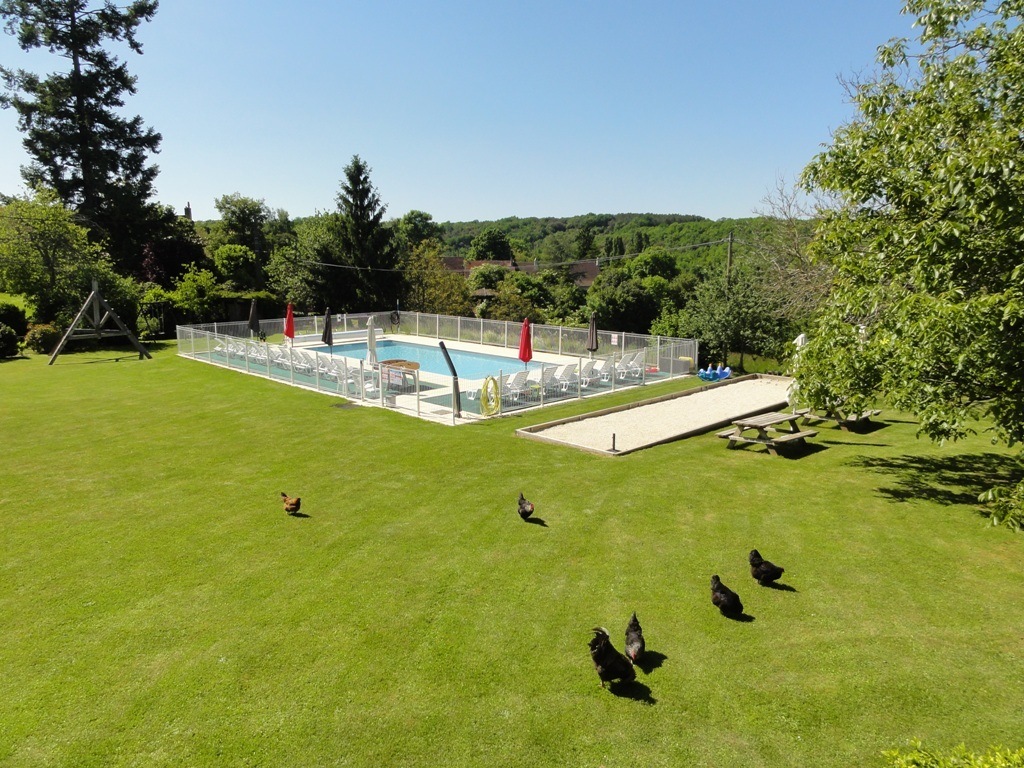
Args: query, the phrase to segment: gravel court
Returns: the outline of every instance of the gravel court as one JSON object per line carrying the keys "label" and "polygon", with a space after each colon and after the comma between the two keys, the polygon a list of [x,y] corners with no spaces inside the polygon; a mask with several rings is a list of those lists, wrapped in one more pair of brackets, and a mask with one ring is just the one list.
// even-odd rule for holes
{"label": "gravel court", "polygon": [[737,419],[787,407],[793,378],[754,374],[650,400],[517,430],[517,434],[527,438],[567,445],[605,455],[620,455],[644,448],[707,432],[715,428],[727,426]]}

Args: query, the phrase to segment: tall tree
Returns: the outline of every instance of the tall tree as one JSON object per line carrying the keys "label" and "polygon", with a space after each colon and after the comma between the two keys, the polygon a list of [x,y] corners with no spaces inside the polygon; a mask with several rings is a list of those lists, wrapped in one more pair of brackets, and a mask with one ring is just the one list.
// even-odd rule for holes
{"label": "tall tree", "polygon": [[859,115],[834,133],[832,144],[805,169],[806,185],[835,199],[835,207],[822,213],[814,246],[817,256],[835,265],[836,277],[827,304],[796,367],[803,398],[819,408],[840,403],[855,411],[879,395],[896,407],[918,415],[923,433],[936,440],[956,439],[971,431],[977,416],[991,417],[996,435],[1011,444],[1024,440],[1024,250],[1024,175],[1024,3],[1019,0],[907,0],[904,12],[916,16],[920,37],[913,49],[904,39],[879,48],[879,76],[856,86],[852,95]]}
{"label": "tall tree", "polygon": [[341,215],[336,212],[324,212],[301,220],[296,224],[294,242],[275,248],[266,269],[271,287],[289,301],[306,310],[318,312],[329,306],[337,311],[360,311],[355,290],[356,286],[351,269],[344,268],[347,264],[342,254],[341,235]]}
{"label": "tall tree", "polygon": [[345,175],[337,200],[340,217],[340,241],[343,258],[350,270],[349,279],[354,289],[355,301],[354,309],[366,310],[389,309],[395,305],[403,290],[401,274],[397,269],[398,253],[391,229],[382,221],[386,208],[370,179],[370,167],[356,154],[344,171]]}
{"label": "tall tree", "polygon": [[462,275],[445,268],[443,261],[443,245],[439,240],[427,239],[415,246],[403,261],[408,286],[402,308],[414,311],[461,316],[471,316],[472,304],[468,282]]}
{"label": "tall tree", "polygon": [[149,200],[158,168],[147,164],[148,154],[158,151],[161,135],[143,125],[141,117],[123,117],[124,95],[135,93],[136,78],[129,73],[126,65],[103,48],[109,42],[124,42],[135,54],[143,51],[135,35],[139,24],[154,17],[158,0],[138,0],[120,8],[110,0],[100,3],[89,0],[1,0],[0,11],[7,32],[16,36],[23,51],[44,48],[67,60],[67,69],[42,78],[31,72],[0,67],[8,93],[0,97],[3,106],[15,108],[24,137],[23,144],[33,161],[21,171],[28,184],[42,183],[50,187],[88,223],[92,239],[105,239],[107,248],[120,268],[130,269],[142,258],[141,249],[157,226]]}
{"label": "tall tree", "polygon": [[[955,439],[968,432],[973,418],[986,412],[994,419],[998,434],[1012,443],[1024,439],[1024,227],[1024,142],[1024,3],[975,0],[911,0],[904,11],[916,15],[920,38],[913,54],[906,40],[880,47],[880,75],[856,87],[853,96],[860,115],[835,133],[832,144],[804,171],[808,187],[836,199],[836,207],[823,213],[814,247],[818,257],[834,264],[838,274],[826,308],[800,364],[801,389],[817,406],[830,399],[863,402],[879,393],[895,406],[919,414],[924,432],[934,439]],[[844,356],[868,357],[881,365],[876,374],[846,385],[829,374],[833,362]]]}
{"label": "tall tree", "polygon": [[576,254],[576,259],[579,261],[589,260],[597,257],[599,253],[596,243],[596,235],[592,226],[588,224],[583,226],[577,231],[575,239]]}
{"label": "tall tree", "polygon": [[753,248],[752,256],[763,268],[768,279],[762,281],[763,290],[772,293],[785,310],[786,317],[794,324],[803,327],[822,304],[830,289],[832,280],[832,266],[827,260],[810,258],[810,244],[813,238],[815,223],[813,210],[797,189],[787,186],[780,178],[775,189],[764,198],[758,226],[750,237]]}
{"label": "tall tree", "polygon": [[411,251],[421,244],[429,240],[443,241],[444,233],[444,227],[434,221],[431,214],[417,210],[411,210],[397,222],[396,227],[397,234],[405,247]]}
{"label": "tall tree", "polygon": [[226,244],[247,246],[256,256],[258,263],[264,264],[268,256],[267,240],[265,228],[271,217],[271,211],[264,201],[246,197],[238,193],[233,193],[216,198],[214,205],[220,214],[225,230]]}
{"label": "tall tree", "polygon": [[495,227],[489,227],[473,238],[470,248],[470,260],[493,260],[510,261],[514,260],[514,252],[508,235],[503,231]]}

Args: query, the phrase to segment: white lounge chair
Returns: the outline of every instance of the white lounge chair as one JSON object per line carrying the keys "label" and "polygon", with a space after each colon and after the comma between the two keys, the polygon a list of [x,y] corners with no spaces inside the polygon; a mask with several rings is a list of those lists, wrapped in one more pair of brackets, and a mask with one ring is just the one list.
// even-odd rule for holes
{"label": "white lounge chair", "polygon": [[617,378],[623,379],[630,375],[634,366],[634,362],[638,356],[644,354],[643,350],[636,352],[637,351],[625,353],[618,361],[615,366]]}
{"label": "white lounge chair", "polygon": [[507,376],[501,387],[502,397],[509,396],[513,401],[518,401],[527,388],[529,375],[530,371],[525,369],[514,374]]}
{"label": "white lounge chair", "polygon": [[554,375],[554,381],[558,388],[563,392],[568,392],[572,386],[573,388],[579,380],[578,376],[576,375],[577,363],[574,363],[566,365]]}
{"label": "white lounge chair", "polygon": [[268,354],[265,347],[255,343],[250,342],[246,344],[245,353],[250,363],[254,363],[265,366],[268,361]]}
{"label": "white lounge chair", "polygon": [[632,361],[630,361],[628,375],[638,378],[642,378],[645,372],[646,364],[646,349],[638,351]]}
{"label": "white lounge chair", "polygon": [[558,387],[558,383],[554,377],[559,368],[556,364],[548,366],[542,365],[540,370],[540,374],[539,378],[535,380],[538,384],[540,388],[546,392],[554,390]]}
{"label": "white lounge chair", "polygon": [[600,371],[596,370],[598,361],[596,360],[588,360],[583,365],[579,373],[579,378],[581,387],[586,388],[600,376]]}
{"label": "white lounge chair", "polygon": [[292,368],[295,372],[312,376],[317,364],[310,354],[302,350],[292,349],[290,352],[290,360]]}

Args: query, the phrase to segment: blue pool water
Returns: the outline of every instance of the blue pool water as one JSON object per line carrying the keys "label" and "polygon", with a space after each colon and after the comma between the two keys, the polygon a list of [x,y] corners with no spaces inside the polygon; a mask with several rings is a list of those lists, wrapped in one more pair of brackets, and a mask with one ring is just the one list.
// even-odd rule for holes
{"label": "blue pool water", "polygon": [[[515,357],[507,357],[447,348],[460,379],[482,379],[488,376],[497,376],[500,371],[506,374],[513,373],[522,369],[523,363]],[[447,376],[451,375],[440,348],[437,344],[430,346],[386,340],[377,341],[376,347],[378,360],[398,359],[419,362],[421,370]],[[332,354],[353,359],[367,359],[367,346],[364,341],[348,344],[334,345]],[[332,350],[326,345],[312,348],[317,352],[328,353]],[[540,363],[530,362],[529,368],[538,368]]]}

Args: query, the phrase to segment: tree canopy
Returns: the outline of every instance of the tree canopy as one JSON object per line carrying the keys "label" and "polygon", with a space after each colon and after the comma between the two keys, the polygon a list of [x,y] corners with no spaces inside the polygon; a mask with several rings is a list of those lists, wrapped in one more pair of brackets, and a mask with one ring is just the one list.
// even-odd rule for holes
{"label": "tree canopy", "polygon": [[837,270],[829,298],[797,366],[801,396],[813,406],[859,409],[880,395],[894,406],[919,415],[923,432],[936,440],[957,439],[972,429],[972,419],[989,414],[998,436],[1012,444],[1024,438],[1024,182],[1024,17],[1022,0],[908,0],[904,12],[916,17],[920,35],[915,44],[900,39],[880,48],[878,75],[852,89],[858,116],[835,132],[832,142],[805,170],[805,187],[834,200],[832,207],[822,211],[812,252]]}
{"label": "tree canopy", "polygon": [[29,185],[46,184],[87,221],[92,239],[103,239],[116,264],[129,272],[151,232],[161,226],[149,202],[158,168],[148,163],[148,156],[158,150],[161,135],[143,125],[141,117],[123,116],[124,94],[134,94],[136,81],[126,66],[103,47],[110,41],[124,42],[135,54],[143,51],[135,33],[142,22],[150,20],[157,10],[157,0],[138,0],[120,8],[111,2],[96,3],[89,0],[1,0],[0,11],[7,31],[16,36],[23,51],[44,48],[67,60],[67,70],[41,77],[29,71],[0,67],[0,73],[9,92],[0,98],[0,103],[17,111],[24,146],[33,161],[21,171]]}
{"label": "tree canopy", "polygon": [[131,281],[116,275],[108,257],[96,246],[89,242],[87,230],[75,222],[75,214],[67,209],[52,190],[39,189],[28,195],[8,200],[0,209],[0,291],[24,295],[34,307],[36,321],[66,324],[71,321],[90,292],[92,280],[97,280],[107,300],[132,324],[137,313],[138,292],[134,290]]}

